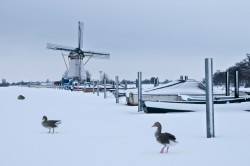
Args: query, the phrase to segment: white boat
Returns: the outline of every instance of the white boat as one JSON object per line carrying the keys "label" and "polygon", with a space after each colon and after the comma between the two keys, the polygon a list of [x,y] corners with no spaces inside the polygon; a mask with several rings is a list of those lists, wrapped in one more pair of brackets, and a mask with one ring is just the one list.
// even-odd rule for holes
{"label": "white boat", "polygon": [[[166,84],[152,88],[144,89],[142,93],[142,100],[145,101],[179,101],[186,100],[182,97],[187,96],[191,96],[189,97],[196,96],[205,96],[205,86],[201,82],[194,80],[175,80],[177,81],[172,81]],[[137,92],[132,92],[127,94],[127,104],[130,105],[138,105],[138,96]],[[214,94],[217,95],[224,95],[225,91],[222,89],[214,89]]]}

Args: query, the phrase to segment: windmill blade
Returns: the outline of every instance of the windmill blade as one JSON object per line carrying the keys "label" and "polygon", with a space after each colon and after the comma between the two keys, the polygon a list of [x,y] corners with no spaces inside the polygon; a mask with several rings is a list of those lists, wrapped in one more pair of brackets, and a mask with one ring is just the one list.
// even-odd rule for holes
{"label": "windmill blade", "polygon": [[92,58],[103,59],[110,59],[110,54],[108,53],[95,52],[91,51],[84,51],[83,50],[84,56],[88,56]]}
{"label": "windmill blade", "polygon": [[66,46],[59,45],[55,44],[47,43],[47,49],[60,50],[66,51],[70,51],[71,53],[71,51],[74,52],[75,50],[75,48]]}
{"label": "windmill blade", "polygon": [[64,57],[65,56],[62,52],[62,55],[65,65],[67,69],[68,72],[68,67],[66,61]]}
{"label": "windmill blade", "polygon": [[78,48],[81,49],[82,49],[83,45],[83,33],[84,23],[79,21],[78,24],[79,22],[78,31]]}
{"label": "windmill blade", "polygon": [[69,56],[69,54],[67,53],[62,53],[62,56]]}

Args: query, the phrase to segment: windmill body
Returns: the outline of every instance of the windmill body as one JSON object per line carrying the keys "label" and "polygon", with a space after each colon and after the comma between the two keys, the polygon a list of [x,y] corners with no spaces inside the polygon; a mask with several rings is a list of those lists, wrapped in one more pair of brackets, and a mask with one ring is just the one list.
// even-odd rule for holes
{"label": "windmill body", "polygon": [[[84,68],[87,62],[92,58],[105,59],[109,59],[110,55],[109,53],[103,53],[90,51],[86,51],[82,50],[83,40],[82,41],[83,29],[83,23],[81,22],[79,22],[78,31],[78,47],[74,48],[75,47],[71,47],[47,43],[47,47],[48,49],[59,50],[69,52],[68,56],[69,66],[68,68],[66,63],[67,62],[65,62],[67,69],[63,76],[62,81],[62,84],[64,84],[64,82],[63,80],[70,80],[77,81],[80,83],[84,82],[87,78],[86,72]],[[66,81],[67,83],[70,81]],[[83,60],[86,59],[85,61]]]}
{"label": "windmill body", "polygon": [[83,58],[80,57],[80,60],[79,57],[75,56],[70,56],[69,54],[68,58],[69,56],[69,67],[67,71],[64,73],[68,73],[63,77],[70,79],[76,80],[80,79],[81,80],[86,80],[87,78],[86,72],[84,68]]}

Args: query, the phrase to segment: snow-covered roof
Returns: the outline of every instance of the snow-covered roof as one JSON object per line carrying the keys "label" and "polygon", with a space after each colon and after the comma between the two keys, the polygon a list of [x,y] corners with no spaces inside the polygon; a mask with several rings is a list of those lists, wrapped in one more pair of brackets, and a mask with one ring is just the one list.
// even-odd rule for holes
{"label": "snow-covered roof", "polygon": [[194,94],[196,95],[201,94],[205,94],[205,86],[200,82],[193,80],[187,80],[185,81],[179,80],[175,81],[173,81],[167,84],[153,88],[144,90],[144,94],[186,94],[190,95]]}

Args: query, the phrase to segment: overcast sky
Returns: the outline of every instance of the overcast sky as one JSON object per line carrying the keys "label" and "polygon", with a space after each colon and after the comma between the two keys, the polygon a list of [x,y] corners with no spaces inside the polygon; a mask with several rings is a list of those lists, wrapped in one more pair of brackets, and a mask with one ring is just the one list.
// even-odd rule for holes
{"label": "overcast sky", "polygon": [[214,64],[214,70],[224,70],[245,58],[246,53],[250,53],[250,0],[147,0],[51,0],[36,1],[32,0],[0,0],[0,79],[5,78],[8,82],[27,81],[60,80],[66,68],[61,55],[62,51],[55,51],[46,49],[47,42],[63,45],[77,47],[77,31],[78,21],[84,22],[83,49],[101,52],[110,52],[110,60],[91,59],[85,67],[92,74],[92,78],[98,79],[100,70],[106,72],[112,80],[117,74],[120,80],[125,79],[136,80],[137,72],[141,71],[144,79],[154,76],[159,77],[161,81],[168,79],[173,80],[178,79],[180,75],[185,75],[198,80],[204,79],[204,58],[213,58]]}

